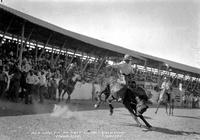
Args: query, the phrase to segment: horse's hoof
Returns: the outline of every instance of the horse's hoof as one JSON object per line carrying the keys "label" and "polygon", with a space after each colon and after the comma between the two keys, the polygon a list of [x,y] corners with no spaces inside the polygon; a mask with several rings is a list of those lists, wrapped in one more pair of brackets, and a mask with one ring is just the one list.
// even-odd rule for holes
{"label": "horse's hoof", "polygon": [[95,104],[94,107],[95,109],[99,107],[99,105]]}
{"label": "horse's hoof", "polygon": [[147,126],[147,129],[151,130],[155,130],[155,128],[150,125],[151,126]]}
{"label": "horse's hoof", "polygon": [[113,113],[113,110],[110,111],[110,117]]}
{"label": "horse's hoof", "polygon": [[142,127],[142,125],[141,124],[137,124],[137,127]]}

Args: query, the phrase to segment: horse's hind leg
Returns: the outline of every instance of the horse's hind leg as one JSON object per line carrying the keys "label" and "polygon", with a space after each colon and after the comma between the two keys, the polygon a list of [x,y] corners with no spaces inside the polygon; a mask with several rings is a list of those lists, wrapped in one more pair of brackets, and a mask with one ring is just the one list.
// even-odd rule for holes
{"label": "horse's hind leg", "polygon": [[142,125],[139,121],[134,111],[133,110],[133,109],[129,103],[127,102],[122,103],[124,104],[125,108],[127,108],[133,118],[136,122],[139,127],[143,126]]}
{"label": "horse's hind leg", "polygon": [[[170,113],[170,107],[169,103],[166,103],[165,105],[166,109],[166,113],[167,115],[170,115],[171,111]],[[168,104],[169,106],[169,114],[168,113]]]}
{"label": "horse's hind leg", "polygon": [[143,116],[144,115],[139,115],[140,119],[142,119],[142,120],[148,128],[149,128],[153,127],[147,122]]}
{"label": "horse's hind leg", "polygon": [[174,105],[174,101],[172,101],[170,106],[171,108],[171,114],[173,117]]}
{"label": "horse's hind leg", "polygon": [[110,101],[109,105],[110,111],[110,115],[114,114],[113,113],[114,108],[111,103]]}
{"label": "horse's hind leg", "polygon": [[60,103],[60,98],[62,90],[63,89],[58,88],[58,100]]}

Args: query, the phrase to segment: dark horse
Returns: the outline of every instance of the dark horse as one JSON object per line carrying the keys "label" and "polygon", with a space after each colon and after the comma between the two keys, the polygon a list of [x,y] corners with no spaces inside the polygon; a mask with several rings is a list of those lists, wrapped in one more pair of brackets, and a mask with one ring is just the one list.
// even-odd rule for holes
{"label": "dark horse", "polygon": [[[99,95],[97,104],[95,104],[96,109],[100,104],[101,102],[101,100],[99,100],[102,93],[103,94],[105,94],[106,101],[108,102],[110,110],[110,113],[112,116],[114,107],[112,105],[112,101],[117,100],[118,102],[118,99],[122,99],[122,102],[125,107],[130,113],[134,119],[137,123],[137,125],[141,127],[141,123],[138,121],[137,117],[139,117],[145,124],[148,128],[150,128],[152,127],[145,119],[142,114],[144,112],[145,112],[148,107],[142,110],[142,112],[138,114],[138,102],[136,97],[138,97],[142,100],[148,101],[148,98],[144,89],[140,87],[136,87],[135,84],[136,86],[135,82],[127,84],[131,86],[128,86],[124,85],[119,88],[121,89],[115,92],[111,92],[113,91],[109,89],[110,87],[108,89],[108,84],[106,87],[101,93],[100,91],[100,95]],[[112,87],[111,88],[112,90]]]}
{"label": "dark horse", "polygon": [[16,64],[12,65],[11,64],[9,71],[9,75],[11,76],[10,81],[10,83],[8,93],[7,98],[11,100],[11,101],[18,102],[19,94],[20,84],[21,76],[21,72],[17,66]]}
{"label": "dark horse", "polygon": [[64,91],[62,95],[62,101],[64,98],[65,93],[69,94],[68,95],[68,97],[66,101],[69,102],[70,102],[71,96],[72,93],[74,89],[77,82],[78,81],[82,80],[81,79],[81,76],[77,74],[75,74],[74,77],[71,78],[66,81],[67,80],[62,79],[59,81],[58,88],[59,94],[59,98],[58,100],[60,101],[61,94],[64,89]]}

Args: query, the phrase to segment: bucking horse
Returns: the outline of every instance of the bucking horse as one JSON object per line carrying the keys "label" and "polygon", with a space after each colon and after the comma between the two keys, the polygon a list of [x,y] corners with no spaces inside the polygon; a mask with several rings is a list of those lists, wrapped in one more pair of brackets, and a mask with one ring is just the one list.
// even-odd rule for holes
{"label": "bucking horse", "polygon": [[105,94],[106,101],[108,102],[110,110],[110,115],[114,114],[113,113],[114,108],[112,104],[112,101],[119,101],[120,98],[121,100],[121,101],[125,107],[130,113],[131,115],[134,119],[139,127],[143,126],[142,125],[138,120],[137,116],[138,117],[143,121],[148,128],[150,128],[152,127],[145,119],[142,114],[147,110],[148,106],[145,104],[141,103],[141,101],[142,101],[146,102],[148,99],[148,97],[145,90],[141,87],[136,86],[136,85],[135,81],[129,81],[128,83],[128,87],[127,85],[123,85],[118,82],[116,81],[118,80],[110,80],[113,82],[107,82],[104,90],[100,91],[98,97],[98,101],[95,105],[95,108],[98,108],[102,102],[101,97],[102,94]]}

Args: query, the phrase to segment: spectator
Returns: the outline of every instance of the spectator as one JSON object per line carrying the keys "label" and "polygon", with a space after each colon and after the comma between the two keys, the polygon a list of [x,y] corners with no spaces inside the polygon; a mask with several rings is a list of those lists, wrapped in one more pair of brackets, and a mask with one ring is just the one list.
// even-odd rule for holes
{"label": "spectator", "polygon": [[38,81],[39,83],[38,77],[34,74],[33,70],[30,70],[27,75],[26,79],[27,87],[27,91],[25,95],[25,104],[32,103],[32,98],[34,91],[34,85],[37,85]]}
{"label": "spectator", "polygon": [[6,74],[3,69],[2,62],[0,62],[0,96],[4,98],[7,85],[8,79],[7,75]]}
{"label": "spectator", "polygon": [[47,85],[46,76],[44,72],[45,71],[40,71],[42,72],[38,72],[39,84],[39,95],[40,101],[38,102],[43,103],[44,101],[44,97],[47,89]]}

